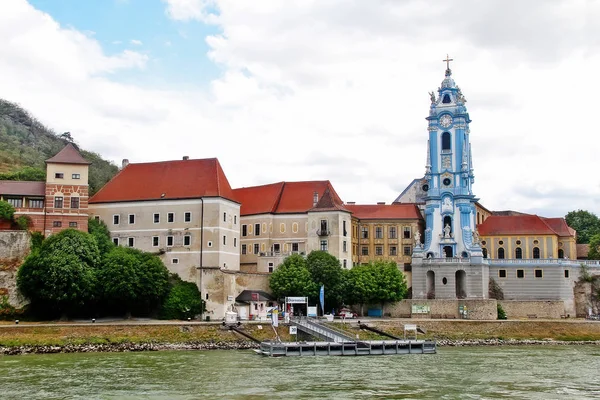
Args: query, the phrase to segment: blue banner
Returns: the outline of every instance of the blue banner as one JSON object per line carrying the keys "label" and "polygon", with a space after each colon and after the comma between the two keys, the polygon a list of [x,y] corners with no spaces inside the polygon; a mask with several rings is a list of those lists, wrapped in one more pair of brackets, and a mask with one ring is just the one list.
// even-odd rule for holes
{"label": "blue banner", "polygon": [[322,285],[320,289],[320,294],[319,294],[322,311],[323,316],[324,314],[324,285]]}

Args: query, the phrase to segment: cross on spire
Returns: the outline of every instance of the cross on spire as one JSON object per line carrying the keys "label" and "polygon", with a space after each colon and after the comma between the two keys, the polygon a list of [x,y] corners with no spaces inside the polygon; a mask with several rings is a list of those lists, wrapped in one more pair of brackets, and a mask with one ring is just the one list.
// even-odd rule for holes
{"label": "cross on spire", "polygon": [[448,53],[447,56],[445,60],[442,60],[442,61],[447,63],[447,70],[449,70],[450,69],[449,64],[450,61],[455,61],[452,59],[450,59]]}

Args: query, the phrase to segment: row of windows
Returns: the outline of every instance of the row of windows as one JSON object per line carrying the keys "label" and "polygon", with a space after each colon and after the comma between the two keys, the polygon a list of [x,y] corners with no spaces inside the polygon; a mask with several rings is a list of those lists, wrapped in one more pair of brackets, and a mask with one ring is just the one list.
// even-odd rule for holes
{"label": "row of windows", "polygon": [[[242,224],[242,236],[244,237],[253,234],[258,237],[261,233],[261,223],[257,223],[253,224]],[[320,220],[319,228],[320,232],[329,232],[328,220]],[[298,233],[299,227],[298,222],[292,222],[292,233]],[[342,235],[347,237],[347,230],[346,221],[342,221]],[[286,223],[280,223],[280,233],[286,233]],[[262,232],[266,234],[266,223],[262,223]],[[305,226],[305,230],[307,229]]]}
{"label": "row of windows", "polygon": [[[384,230],[382,226],[376,226],[374,232],[374,239],[384,239]],[[398,239],[398,234],[397,229],[394,225],[388,228],[388,239]],[[361,226],[360,229],[361,235],[360,233],[360,238],[365,239],[369,238],[369,226]],[[411,231],[412,233],[411,227],[403,227],[403,239],[411,239]],[[358,236],[358,225],[355,229],[355,235]]]}
{"label": "row of windows", "polygon": [[[60,172],[56,172],[58,173],[55,173],[55,179],[64,179],[64,173]],[[76,173],[73,173],[72,175],[72,179],[79,179],[81,178],[80,174]]]}
{"label": "row of windows", "polygon": [[[176,220],[176,214],[173,212],[168,212],[166,215],[166,223],[174,223]],[[188,223],[192,221],[192,212],[184,212],[183,217],[183,222]],[[129,224],[136,224],[136,214],[128,214],[127,220]],[[161,213],[154,213],[152,219],[153,217],[153,223],[158,224],[161,220]],[[116,225],[120,224],[121,217],[118,213],[113,216],[113,224]],[[99,219],[99,216],[96,216],[96,219]]]}
{"label": "row of windows", "polygon": [[[24,204],[24,201],[22,197],[16,198],[17,197],[12,198],[8,197],[10,198],[4,198],[4,201],[8,202],[10,204],[15,208],[22,208]],[[27,201],[27,207],[30,208],[43,208],[44,206],[44,200],[42,199],[26,199]]]}
{"label": "row of windows", "polygon": [[[514,272],[516,272],[516,278],[522,279],[526,277],[526,273],[524,269],[518,269]],[[535,269],[534,268],[533,273],[534,278],[543,278],[543,270],[541,269]],[[501,278],[506,278],[508,277],[506,269],[501,269],[499,270],[498,271],[498,277]],[[564,270],[564,276],[565,278],[569,278],[569,270]]]}
{"label": "row of windows", "polygon": [[[60,196],[55,196],[54,199],[54,208],[57,209],[64,208],[64,197]],[[80,207],[80,198],[78,197],[74,196],[70,197],[70,208],[73,209],[79,209]]]}
{"label": "row of windows", "polygon": [[[165,237],[165,243],[166,247],[175,247],[175,238],[172,234]],[[192,242],[192,235],[184,235],[183,238],[182,245],[187,247],[191,246]],[[152,236],[151,241],[152,247],[160,247],[160,236]],[[135,237],[127,237],[127,247],[135,247]],[[121,240],[119,237],[114,237],[112,242],[116,245],[119,245]],[[223,245],[227,245],[227,236],[223,235]],[[237,247],[237,238],[233,238],[233,247]],[[207,245],[208,247],[212,247],[212,242],[208,240]]]}
{"label": "row of windows", "polygon": [[[241,255],[252,254],[259,254],[261,250],[260,249],[260,244],[256,243],[252,245],[242,244],[241,249]],[[281,253],[281,245],[278,243],[276,243],[271,246],[271,251],[275,253]],[[295,253],[299,252],[299,243],[295,242],[296,243],[291,243],[291,252]],[[263,246],[263,252],[264,250],[264,244]]]}
{"label": "row of windows", "polygon": [[[382,246],[375,246],[375,255],[378,256],[383,256],[384,254],[384,247]],[[389,256],[397,256],[398,254],[397,250],[397,246],[389,246]],[[412,253],[412,247],[410,246],[404,246],[403,249],[403,255],[406,256],[410,256]],[[366,256],[370,255],[369,254],[369,247],[367,246],[362,246],[361,249],[361,255]]]}
{"label": "row of windows", "polygon": [[[514,256],[517,259],[523,259],[523,253],[522,248],[518,247],[515,249]],[[532,255],[533,259],[540,259],[540,250],[537,246],[532,249]],[[497,259],[505,259],[505,248],[497,248]],[[564,258],[564,250],[559,248],[558,253],[558,258]],[[487,248],[482,248],[484,258],[488,258],[488,252]]]}
{"label": "row of windows", "polygon": [[[77,222],[73,221],[72,221],[68,223],[69,228],[77,228],[78,224]],[[62,227],[62,221],[53,221],[53,227]]]}

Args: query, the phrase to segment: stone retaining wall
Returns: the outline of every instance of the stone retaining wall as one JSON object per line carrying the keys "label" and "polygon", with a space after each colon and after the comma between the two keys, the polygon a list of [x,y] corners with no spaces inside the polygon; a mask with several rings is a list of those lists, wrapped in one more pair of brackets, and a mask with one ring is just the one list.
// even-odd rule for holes
{"label": "stone retaining wall", "polygon": [[[392,304],[386,304],[384,308],[384,316],[388,316],[394,318],[429,318],[458,319],[463,317],[459,312],[461,305],[466,311],[466,315],[467,319],[482,320],[497,319],[497,303],[495,299],[487,300],[422,300],[408,299]],[[412,304],[422,306],[429,306],[431,312],[424,314],[412,314]]]}
{"label": "stone retaining wall", "polygon": [[18,268],[22,263],[23,259],[29,254],[30,248],[30,237],[27,231],[0,231],[0,297],[4,296],[8,296],[8,300],[11,305],[18,308],[23,307],[26,303],[25,299],[18,292],[16,286],[16,276]]}
{"label": "stone retaining wall", "polygon": [[[504,310],[508,319],[529,318],[543,318],[558,319],[567,315],[569,313],[565,313],[565,306],[564,301],[557,300],[553,301],[515,301],[503,300],[498,302]],[[571,317],[575,317],[575,315],[568,315]]]}

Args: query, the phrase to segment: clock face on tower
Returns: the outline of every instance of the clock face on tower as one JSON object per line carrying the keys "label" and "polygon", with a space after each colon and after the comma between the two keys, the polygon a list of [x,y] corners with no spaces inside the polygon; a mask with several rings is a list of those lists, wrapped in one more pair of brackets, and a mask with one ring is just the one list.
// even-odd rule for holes
{"label": "clock face on tower", "polygon": [[452,118],[450,115],[446,114],[444,114],[444,115],[440,117],[440,125],[445,128],[449,127],[452,123]]}

